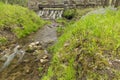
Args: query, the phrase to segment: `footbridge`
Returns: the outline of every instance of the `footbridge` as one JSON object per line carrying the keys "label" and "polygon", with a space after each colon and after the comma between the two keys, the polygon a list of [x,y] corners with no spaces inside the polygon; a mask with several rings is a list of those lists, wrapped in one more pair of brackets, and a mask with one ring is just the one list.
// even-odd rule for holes
{"label": "footbridge", "polygon": [[43,18],[54,19],[56,19],[61,18],[63,13],[65,9],[71,8],[75,8],[75,5],[74,4],[70,5],[60,4],[54,5],[56,4],[52,5],[43,5],[39,4],[39,10],[38,15]]}
{"label": "footbridge", "polygon": [[56,19],[61,18],[64,11],[64,8],[42,8],[44,9],[40,9],[38,13],[38,17],[39,16],[43,18],[50,19]]}
{"label": "footbridge", "polygon": [[38,10],[38,15],[43,18],[52,19],[57,19],[62,17],[63,13],[66,9],[76,8],[83,7],[93,7],[102,5],[102,4],[100,0],[89,0],[86,2],[83,0],[76,0],[76,2],[69,3],[64,1],[65,2],[60,4],[54,3],[49,4],[51,3],[48,4],[40,4],[42,3],[38,4],[39,12]]}

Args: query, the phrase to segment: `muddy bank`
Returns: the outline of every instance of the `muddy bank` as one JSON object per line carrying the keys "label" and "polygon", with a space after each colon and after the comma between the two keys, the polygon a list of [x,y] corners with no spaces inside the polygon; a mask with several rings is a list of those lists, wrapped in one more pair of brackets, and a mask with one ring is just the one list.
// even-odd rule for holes
{"label": "muddy bank", "polygon": [[10,65],[2,72],[0,74],[0,79],[3,80],[39,80],[44,74],[47,70],[48,66],[49,66],[50,56],[49,54],[46,54],[42,51],[44,50],[38,50],[40,51],[35,50],[38,52],[28,53],[27,52],[23,59],[20,63],[17,62],[18,60],[17,56],[15,59],[14,57],[14,59]]}
{"label": "muddy bank", "polygon": [[[46,25],[41,29],[27,37],[23,39],[19,40],[8,46],[7,47],[5,46],[3,50],[8,50],[8,52],[6,53],[12,54],[13,52],[13,50],[16,45],[20,45],[22,50],[26,51],[25,52],[25,54],[22,60],[23,61],[18,62],[18,60],[20,56],[15,56],[15,57],[12,61],[10,65],[1,72],[0,73],[0,80],[40,80],[41,78],[46,72],[49,66],[51,58],[51,56],[46,50],[47,47],[52,45],[53,43],[57,41],[57,37],[56,28],[58,25],[57,23],[53,22],[51,23],[53,24]],[[0,69],[3,66],[5,61],[1,61],[0,59]],[[0,58],[1,57],[5,54],[0,54]],[[38,44],[34,44],[37,42],[39,42]]]}

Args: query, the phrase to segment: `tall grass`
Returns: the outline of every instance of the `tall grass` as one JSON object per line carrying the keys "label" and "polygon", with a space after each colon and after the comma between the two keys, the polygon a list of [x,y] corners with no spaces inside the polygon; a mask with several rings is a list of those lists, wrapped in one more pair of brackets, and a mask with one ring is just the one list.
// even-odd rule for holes
{"label": "tall grass", "polygon": [[[49,69],[48,68],[48,72],[44,78],[43,76],[43,80],[57,80],[80,80],[84,79],[89,80],[110,80],[108,79],[116,80],[120,79],[119,75],[120,73],[120,71],[114,68],[109,64],[111,60],[118,59],[120,59],[120,53],[118,50],[118,49],[120,46],[120,11],[115,11],[107,10],[105,14],[90,14],[78,21],[74,24],[65,29],[65,33],[61,36],[56,44],[50,49],[53,53],[54,57],[53,57],[51,65]],[[68,46],[64,46],[67,42]],[[49,74],[52,73],[51,75]]]}

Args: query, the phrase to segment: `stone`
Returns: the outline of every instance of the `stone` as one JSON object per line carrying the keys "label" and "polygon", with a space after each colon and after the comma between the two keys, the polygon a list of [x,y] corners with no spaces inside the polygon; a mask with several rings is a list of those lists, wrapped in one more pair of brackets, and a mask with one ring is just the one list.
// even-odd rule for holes
{"label": "stone", "polygon": [[28,63],[30,61],[27,59],[25,60],[23,60],[23,62]]}
{"label": "stone", "polygon": [[43,65],[44,64],[50,60],[46,59],[40,59],[40,61]]}
{"label": "stone", "polygon": [[64,46],[64,47],[68,47],[70,44],[69,43],[65,43]]}
{"label": "stone", "polygon": [[43,58],[43,59],[47,59],[48,57],[46,54]]}

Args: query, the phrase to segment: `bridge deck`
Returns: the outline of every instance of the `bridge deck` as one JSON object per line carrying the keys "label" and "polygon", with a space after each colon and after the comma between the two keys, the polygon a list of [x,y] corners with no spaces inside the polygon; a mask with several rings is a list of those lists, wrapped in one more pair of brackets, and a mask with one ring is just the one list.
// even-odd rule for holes
{"label": "bridge deck", "polygon": [[100,5],[100,4],[93,2],[89,2],[85,4],[83,3],[71,4],[53,4],[55,5],[51,4],[53,5],[47,4],[46,5],[40,4],[38,5],[39,9],[48,8],[73,8],[78,7],[82,6],[80,7],[87,6],[95,6]]}
{"label": "bridge deck", "polygon": [[44,8],[44,10],[64,10],[64,8]]}
{"label": "bridge deck", "polygon": [[38,5],[40,9],[43,8],[64,8],[66,6],[64,5],[50,5],[48,4],[44,5],[40,4]]}

